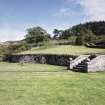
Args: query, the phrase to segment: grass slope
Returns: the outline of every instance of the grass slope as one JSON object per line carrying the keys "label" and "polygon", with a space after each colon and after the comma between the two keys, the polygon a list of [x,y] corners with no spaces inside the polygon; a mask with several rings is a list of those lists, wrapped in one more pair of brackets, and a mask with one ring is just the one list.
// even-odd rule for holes
{"label": "grass slope", "polygon": [[78,55],[82,54],[95,53],[105,54],[105,49],[90,48],[88,48],[84,46],[75,46],[65,45],[61,45],[63,46],[59,46],[48,48],[32,48],[31,50],[20,53],[21,54],[40,54],[38,53],[45,54],[65,54]]}
{"label": "grass slope", "polygon": [[[105,105],[105,73],[89,73],[87,74],[77,73],[69,71],[62,71],[66,69],[64,67],[45,65],[39,65],[29,64],[31,65],[26,64],[22,67],[18,64],[0,63],[0,105]],[[24,70],[31,71],[35,70],[36,71],[47,71],[47,72],[28,72],[24,72]],[[57,70],[59,72],[53,72]],[[20,69],[23,71],[22,73],[20,70]],[[12,72],[14,71],[19,71],[17,72]],[[52,72],[48,72],[48,71],[51,71],[53,71]],[[11,73],[10,71],[11,69]]]}

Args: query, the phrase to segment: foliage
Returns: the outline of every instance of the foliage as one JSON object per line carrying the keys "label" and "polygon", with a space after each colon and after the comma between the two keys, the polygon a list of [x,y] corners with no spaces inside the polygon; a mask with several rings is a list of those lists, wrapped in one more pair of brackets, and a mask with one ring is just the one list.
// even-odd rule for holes
{"label": "foliage", "polygon": [[105,42],[105,35],[100,35],[102,36],[98,36],[96,37],[94,42]]}
{"label": "foliage", "polygon": [[[105,37],[101,37],[101,36],[105,36],[105,22],[104,21],[100,21],[98,22],[90,22],[82,24],[76,25],[68,29],[64,30],[63,29],[61,34],[59,34],[59,30],[56,29],[54,32],[58,34],[54,34],[58,36],[58,39],[67,39],[68,41],[69,37],[74,36],[75,38],[75,36],[78,38],[74,41],[77,41],[75,43],[79,45],[81,45],[87,43],[93,42],[102,41],[104,40],[105,42]],[[80,39],[80,40],[81,41],[83,42],[78,42],[79,41],[78,39]]]}
{"label": "foliage", "polygon": [[73,34],[77,35],[80,31],[81,28],[84,28],[88,30],[91,30],[93,34],[97,36],[104,35],[105,35],[105,21],[100,21],[98,22],[90,22],[82,24],[76,25],[69,29],[71,29],[73,33]]}
{"label": "foliage", "polygon": [[57,39],[57,38],[59,35],[59,30],[55,29],[54,28],[53,35],[54,33],[53,39]]}
{"label": "foliage", "polygon": [[32,47],[27,44],[28,43],[23,42],[18,44],[14,44],[4,45],[0,46],[0,55],[10,55],[16,53],[17,53],[28,50]]}
{"label": "foliage", "polygon": [[[56,45],[63,44],[63,43],[59,41],[64,40],[65,40],[69,42],[71,43],[69,44],[83,45],[87,43],[91,43],[104,42],[105,44],[105,23],[104,21],[101,21],[97,22],[90,22],[82,24],[76,25],[68,29],[64,30],[62,30],[54,29],[53,33],[54,35],[53,39],[56,39],[56,44],[54,43]],[[18,44],[1,45],[0,46],[0,54],[8,54],[15,53],[27,50],[31,48],[31,47],[40,46],[44,46],[44,48],[46,48],[53,45],[54,44],[49,42],[50,41],[51,41],[51,37],[43,28],[39,27],[33,27],[28,29],[27,28],[27,33],[25,37],[25,40],[22,42]],[[53,42],[53,40],[52,41]]]}
{"label": "foliage", "polygon": [[78,36],[72,36],[68,37],[68,39],[72,45],[76,45],[75,44],[77,37]]}
{"label": "foliage", "polygon": [[77,44],[75,45],[81,45],[94,41],[96,37],[92,32],[92,31],[87,29],[83,27],[79,29],[79,34],[78,32],[77,38],[75,43]]}
{"label": "foliage", "polygon": [[70,30],[65,30],[62,32],[62,36],[61,34],[60,39],[68,39],[71,35]]}
{"label": "foliage", "polygon": [[53,39],[58,39],[62,36],[63,32],[63,30],[54,29],[53,34],[54,34]]}
{"label": "foliage", "polygon": [[29,43],[33,43],[37,45],[39,45],[37,44],[48,40],[49,39],[49,35],[45,30],[40,27],[35,27],[27,29],[27,35],[25,36],[26,38],[26,42]]}
{"label": "foliage", "polygon": [[83,45],[84,44],[84,40],[83,36],[79,35],[78,35],[75,42],[76,45]]}

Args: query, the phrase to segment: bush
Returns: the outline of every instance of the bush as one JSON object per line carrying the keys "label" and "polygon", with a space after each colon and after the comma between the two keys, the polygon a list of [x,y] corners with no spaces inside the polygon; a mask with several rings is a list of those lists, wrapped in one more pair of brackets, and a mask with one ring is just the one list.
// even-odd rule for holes
{"label": "bush", "polygon": [[14,44],[4,45],[0,46],[0,55],[9,55],[23,51],[28,50],[32,47],[27,44],[28,43],[23,42],[18,44]]}
{"label": "bush", "polygon": [[81,37],[80,34],[76,39],[75,44],[78,45],[83,45],[84,44],[84,40],[82,35]]}

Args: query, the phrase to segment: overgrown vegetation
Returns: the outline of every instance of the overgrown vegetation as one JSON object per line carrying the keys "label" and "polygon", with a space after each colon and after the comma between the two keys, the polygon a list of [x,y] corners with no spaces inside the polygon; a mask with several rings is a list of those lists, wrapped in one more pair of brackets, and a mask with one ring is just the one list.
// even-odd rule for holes
{"label": "overgrown vegetation", "polygon": [[97,22],[90,22],[82,24],[76,25],[70,28],[65,30],[61,30],[55,29],[54,32],[54,39],[68,39],[66,40],[70,39],[69,40],[74,37],[75,41],[73,42],[77,45],[82,45],[88,43],[95,42],[99,42],[104,41],[105,43],[105,23],[104,21],[101,21]]}
{"label": "overgrown vegetation", "polygon": [[[47,48],[52,46],[61,45],[92,45],[95,43],[99,43],[103,45],[104,47],[101,48],[105,48],[105,23],[104,21],[100,21],[98,22],[90,22],[82,24],[76,25],[68,29],[64,30],[53,29],[55,30],[53,31],[54,35],[52,39],[51,37],[52,36],[48,34],[47,31],[40,27],[34,27],[27,29],[27,34],[25,35],[25,39],[21,41],[20,40],[18,44],[11,43],[13,44],[0,45],[0,52],[1,56],[3,54],[11,54],[20,52],[28,50],[34,47],[38,47]],[[100,45],[99,47],[101,47]]]}
{"label": "overgrown vegetation", "polygon": [[21,52],[21,51],[25,51],[31,49],[31,46],[25,42],[21,42],[17,44],[12,44],[4,45],[0,45],[0,55],[9,55]]}

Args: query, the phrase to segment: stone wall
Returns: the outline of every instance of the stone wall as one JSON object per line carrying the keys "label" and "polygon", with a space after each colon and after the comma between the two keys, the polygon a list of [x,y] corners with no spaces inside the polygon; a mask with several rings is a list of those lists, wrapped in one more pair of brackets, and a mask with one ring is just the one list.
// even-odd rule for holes
{"label": "stone wall", "polygon": [[0,56],[0,62],[4,61],[5,57],[6,56]]}
{"label": "stone wall", "polygon": [[88,72],[92,72],[101,71],[105,71],[105,55],[101,55],[99,56],[98,56],[90,62],[88,64]]}
{"label": "stone wall", "polygon": [[[69,68],[70,63],[70,59],[68,58],[73,58],[73,60],[78,56],[68,55],[58,55],[42,54],[27,54],[25,55],[11,55],[4,57],[5,56],[0,56],[0,61],[6,61],[15,63],[19,62],[32,63],[49,64],[63,66],[68,66]],[[87,72],[92,72],[101,71],[105,71],[105,55],[100,55],[98,56],[88,63]]]}
{"label": "stone wall", "polygon": [[31,63],[29,62],[34,63],[38,63],[45,64],[43,63],[49,64],[63,66],[69,66],[70,63],[69,58],[73,58],[74,59],[78,56],[66,55],[57,55],[43,54],[28,54],[26,55],[10,55],[6,57],[5,61],[13,62],[17,63],[15,62],[22,62]]}

